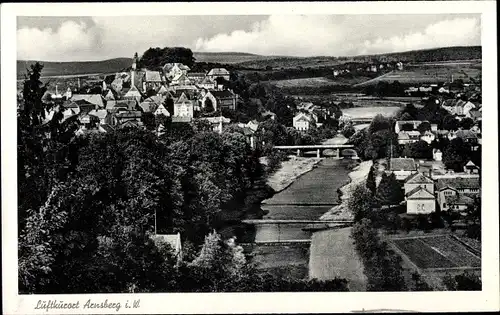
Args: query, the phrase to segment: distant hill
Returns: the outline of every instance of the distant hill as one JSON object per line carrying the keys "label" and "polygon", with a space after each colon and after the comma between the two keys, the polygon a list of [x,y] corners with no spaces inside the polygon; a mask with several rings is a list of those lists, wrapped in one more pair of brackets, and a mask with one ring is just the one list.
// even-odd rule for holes
{"label": "distant hill", "polygon": [[196,59],[196,61],[200,62],[215,63],[228,64],[232,64],[252,61],[261,60],[267,60],[272,59],[277,57],[273,56],[266,56],[254,54],[237,52],[194,52],[193,54]]}
{"label": "distant hill", "polygon": [[[423,62],[436,61],[459,60],[481,59],[481,46],[472,46],[470,47],[450,47],[394,53],[373,55],[346,57],[331,57],[327,56],[319,57],[297,57],[275,56],[266,56],[247,53],[233,52],[193,52],[194,56],[198,62],[215,63],[233,65],[235,68],[242,67],[261,69],[268,67],[276,68],[317,67],[329,67],[348,62],[369,62],[375,60],[381,60],[385,61],[398,60],[406,62]],[[108,73],[112,73],[124,70],[131,65],[132,58],[116,58],[102,61],[68,62],[44,62],[43,76],[56,76],[86,74]],[[17,75],[18,79],[22,79],[29,65],[36,61],[30,60],[17,60]]]}
{"label": "distant hill", "polygon": [[[107,73],[113,73],[125,69],[131,65],[132,59],[130,58],[117,58],[108,60],[98,61],[72,62],[41,62],[44,66],[42,73],[43,76],[54,76],[71,75],[84,74]],[[34,64],[37,61],[31,60],[17,60],[17,78],[22,79],[26,73],[26,69],[29,68],[30,64]]]}
{"label": "distant hill", "polygon": [[461,60],[482,59],[482,53],[481,46],[461,46],[459,47],[448,47],[392,53],[343,57],[325,56],[299,57],[267,57],[267,59],[257,59],[238,63],[239,66],[251,68],[262,69],[267,67],[278,68],[292,68],[301,67],[303,68],[330,67],[349,62],[357,62],[362,63],[376,61],[388,62],[393,61],[401,61],[405,63],[411,62],[412,63],[420,62],[443,61]]}

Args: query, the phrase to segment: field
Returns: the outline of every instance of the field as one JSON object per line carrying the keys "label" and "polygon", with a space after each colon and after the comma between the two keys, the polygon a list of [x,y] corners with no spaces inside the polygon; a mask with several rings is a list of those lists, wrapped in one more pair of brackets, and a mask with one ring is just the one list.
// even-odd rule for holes
{"label": "field", "polygon": [[352,108],[342,109],[343,114],[349,116],[354,119],[362,119],[366,118],[366,119],[375,117],[376,115],[381,114],[387,117],[392,116],[399,111],[401,107],[397,106],[376,106],[372,107],[356,107]]}
{"label": "field", "polygon": [[426,236],[420,236],[397,238],[392,238],[390,241],[395,249],[403,258],[403,265],[409,274],[416,269],[427,283],[436,290],[446,290],[442,282],[444,277],[448,275],[454,276],[462,273],[466,271],[480,276],[481,270],[481,259],[458,241],[449,235],[430,235]]}
{"label": "field", "polygon": [[333,80],[328,78],[322,77],[310,77],[308,78],[303,78],[279,80],[268,81],[272,84],[280,88],[310,87],[336,86],[337,85],[352,85],[361,82],[365,81],[369,78],[364,77],[344,78],[340,78]]}
{"label": "field", "polygon": [[303,279],[307,277],[309,254],[309,244],[293,244],[295,245],[257,246],[254,247],[252,253],[252,262],[256,264],[257,268],[280,273],[284,276],[299,279]]}
{"label": "field", "polygon": [[193,54],[197,62],[217,63],[228,64],[245,63],[243,62],[261,61],[271,60],[280,57],[276,56],[266,56],[247,53],[229,52],[194,52]]}
{"label": "field", "polygon": [[465,82],[470,82],[470,77],[475,78],[481,74],[481,62],[473,61],[475,62],[466,62],[454,63],[448,62],[429,64],[416,64],[408,66],[402,71],[394,71],[368,81],[356,85],[356,87],[362,87],[376,84],[380,81],[384,81],[389,82],[398,81],[403,84],[428,84],[450,82],[452,75],[454,80],[461,79]]}
{"label": "field", "polygon": [[[57,76],[72,75],[85,74],[108,73],[113,73],[118,72],[130,66],[132,58],[116,58],[114,59],[99,61],[71,62],[41,62],[44,66],[42,73],[44,77],[51,76]],[[30,65],[35,63],[35,61],[17,60],[17,78],[22,79],[26,73],[26,70]]]}
{"label": "field", "polygon": [[482,265],[480,258],[473,254],[464,246],[454,239],[447,235],[438,235],[436,236],[427,236],[406,238],[392,239],[393,244],[416,265],[419,269],[435,269],[478,268]]}
{"label": "field", "polygon": [[324,280],[330,280],[336,277],[345,278],[349,281],[348,284],[350,291],[364,291],[366,288],[366,277],[363,272],[363,265],[354,247],[353,241],[350,237],[351,228],[341,228],[322,231],[314,233],[311,242],[309,268],[309,277]]}

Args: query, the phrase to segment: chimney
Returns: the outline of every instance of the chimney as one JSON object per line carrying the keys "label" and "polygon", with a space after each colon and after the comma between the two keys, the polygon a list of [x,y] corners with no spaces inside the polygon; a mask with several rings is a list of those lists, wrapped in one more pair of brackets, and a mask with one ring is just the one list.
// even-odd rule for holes
{"label": "chimney", "polygon": [[58,92],[58,86],[56,83],[55,89],[55,93],[57,96]]}
{"label": "chimney", "polygon": [[135,82],[134,84],[135,80],[135,70],[132,70],[131,73],[131,87],[134,86]]}

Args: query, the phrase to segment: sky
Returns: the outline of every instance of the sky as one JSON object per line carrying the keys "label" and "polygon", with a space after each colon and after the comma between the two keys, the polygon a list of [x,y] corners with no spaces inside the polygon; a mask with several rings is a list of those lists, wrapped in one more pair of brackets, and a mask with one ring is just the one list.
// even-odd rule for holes
{"label": "sky", "polygon": [[17,56],[19,60],[64,61],[81,61],[102,60],[119,57],[132,57],[135,52],[141,54],[150,47],[167,47],[181,46],[190,48],[195,52],[244,52],[265,55],[308,56],[346,56],[395,52],[441,47],[481,45],[481,23],[479,14],[466,14],[384,15],[273,15],[259,16],[255,15],[195,16],[139,16],[107,17],[103,16],[87,17],[17,17]]}

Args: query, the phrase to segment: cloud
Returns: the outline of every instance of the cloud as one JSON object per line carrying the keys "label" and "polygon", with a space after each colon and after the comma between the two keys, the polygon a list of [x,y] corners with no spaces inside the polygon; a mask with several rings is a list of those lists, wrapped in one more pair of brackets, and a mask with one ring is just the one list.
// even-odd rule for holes
{"label": "cloud", "polygon": [[402,51],[440,47],[455,46],[480,45],[480,28],[479,21],[474,18],[455,18],[457,19],[446,20],[430,25],[421,32],[417,32],[406,34],[402,36],[395,36],[388,38],[380,38],[370,41],[368,40],[364,42],[360,53],[365,54]]}
{"label": "cloud", "polygon": [[136,16],[51,18],[34,20],[30,19],[21,20],[17,33],[17,43],[18,59],[34,59],[47,61],[101,60],[118,57],[131,57],[136,51],[140,54],[150,47],[181,46],[188,47],[195,51],[218,52],[222,51],[245,52],[267,55],[280,55],[303,56],[321,55],[340,56],[390,52],[458,45],[480,45],[480,15],[428,15],[291,15],[253,16]]}
{"label": "cloud", "polygon": [[99,35],[94,28],[88,26],[83,22],[78,23],[72,20],[63,22],[56,30],[49,28],[42,29],[25,27],[17,30],[17,55],[18,59],[55,60],[81,60],[86,58],[99,43]]}
{"label": "cloud", "polygon": [[459,45],[480,45],[480,27],[478,18],[466,18],[462,17],[450,18],[443,17],[437,21],[434,15],[434,22],[429,24],[429,19],[410,18],[405,16],[298,16],[270,16],[267,20],[254,24],[250,31],[236,30],[229,33],[221,33],[209,38],[198,38],[194,44],[196,51],[242,51],[268,55],[293,55],[297,56],[330,55],[336,56],[345,55],[367,54],[391,52]]}

